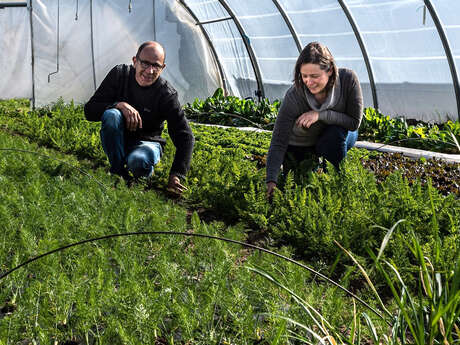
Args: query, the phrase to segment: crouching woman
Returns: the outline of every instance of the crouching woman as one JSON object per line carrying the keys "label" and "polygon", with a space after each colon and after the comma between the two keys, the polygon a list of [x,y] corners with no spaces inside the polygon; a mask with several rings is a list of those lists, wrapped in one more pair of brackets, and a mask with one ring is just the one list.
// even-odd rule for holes
{"label": "crouching woman", "polygon": [[327,47],[317,42],[311,42],[303,49],[298,58],[294,70],[294,83],[286,93],[276,120],[267,159],[267,195],[271,196],[276,185],[282,163],[284,172],[292,167],[293,163],[299,163],[312,154],[327,160],[338,170],[340,162],[345,158],[349,149],[354,146],[358,135],[358,130],[363,114],[363,99],[360,85],[356,74],[351,70],[342,68],[338,69],[332,55]]}

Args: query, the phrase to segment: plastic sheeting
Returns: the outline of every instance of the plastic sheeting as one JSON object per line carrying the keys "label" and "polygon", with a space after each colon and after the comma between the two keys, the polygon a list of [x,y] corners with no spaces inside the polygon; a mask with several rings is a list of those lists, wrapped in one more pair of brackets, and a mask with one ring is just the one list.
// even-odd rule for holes
{"label": "plastic sheeting", "polygon": [[[359,77],[363,90],[365,106],[373,106],[370,80],[362,49],[342,5],[348,8],[369,57],[369,64],[374,78],[379,110],[386,114],[439,122],[458,118],[457,100],[451,71],[439,33],[423,0],[215,0],[115,0],[110,2],[101,0],[32,0],[33,35],[35,68],[32,79],[31,62],[31,33],[27,10],[23,8],[0,9],[0,26],[5,33],[0,40],[8,54],[2,54],[1,65],[0,98],[31,97],[33,81],[37,105],[53,102],[61,96],[66,100],[86,101],[100,83],[110,68],[119,63],[130,63],[139,43],[155,38],[165,46],[167,54],[165,77],[178,89],[182,102],[209,96],[221,83],[216,62],[220,63],[228,92],[241,97],[254,97],[261,87],[269,99],[280,99],[292,82],[294,65],[299,53],[296,40],[303,46],[312,41],[320,41],[329,47],[339,66],[353,69]],[[449,42],[459,75],[460,60],[460,0],[430,0],[436,10]],[[189,8],[200,23],[195,22],[180,2]],[[58,3],[60,8],[60,28],[58,37]],[[216,53],[216,61],[211,54],[211,45]],[[206,41],[201,29],[209,36],[210,42]],[[10,61],[20,62],[11,67]]]}
{"label": "plastic sheeting", "polygon": [[[130,9],[126,0],[116,0],[108,2],[100,0],[81,0],[77,1],[59,0],[32,0],[32,26],[34,50],[34,69],[33,80],[35,92],[35,104],[39,106],[53,102],[61,98],[65,101],[86,102],[111,68],[117,64],[124,63],[130,64],[140,44],[145,41],[156,39],[165,46],[167,68],[162,74],[178,91],[181,102],[191,101],[196,97],[206,97],[221,85],[215,64],[208,47],[199,31],[181,6],[174,2],[139,0],[134,1]],[[0,66],[4,77],[0,83],[1,98],[23,97],[31,98],[32,88],[31,55],[31,34],[29,20],[29,11],[25,8],[7,8],[0,11],[0,24],[2,29],[6,27],[7,34],[2,35],[2,41],[12,64],[2,60]],[[20,80],[21,84],[16,87],[11,87],[13,80]],[[8,15],[1,15],[7,11]]]}
{"label": "plastic sheeting", "polygon": [[29,13],[26,7],[15,7],[13,8],[6,8],[0,9],[0,26],[1,30],[0,41],[0,49],[2,52],[0,55],[0,99],[19,98],[32,98],[32,92],[31,42],[30,35]]}

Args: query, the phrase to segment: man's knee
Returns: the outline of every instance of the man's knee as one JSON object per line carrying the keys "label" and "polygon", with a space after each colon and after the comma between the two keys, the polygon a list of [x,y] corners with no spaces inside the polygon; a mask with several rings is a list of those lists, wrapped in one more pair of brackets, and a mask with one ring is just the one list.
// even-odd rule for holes
{"label": "man's knee", "polygon": [[103,129],[104,128],[120,129],[123,128],[123,116],[120,110],[113,108],[109,109],[107,109],[103,114],[101,120]]}
{"label": "man's knee", "polygon": [[138,152],[133,152],[128,156],[127,161],[127,165],[128,169],[132,172],[135,177],[146,177],[150,176],[153,172],[153,165],[148,160],[145,155]]}

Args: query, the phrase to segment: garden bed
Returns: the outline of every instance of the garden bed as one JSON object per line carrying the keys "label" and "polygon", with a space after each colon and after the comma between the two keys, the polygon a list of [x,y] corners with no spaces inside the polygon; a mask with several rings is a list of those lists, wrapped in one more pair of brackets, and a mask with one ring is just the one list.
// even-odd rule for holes
{"label": "garden bed", "polygon": [[[376,288],[387,297],[389,289],[383,286],[383,273],[374,264],[373,256],[379,252],[380,261],[385,260],[406,280],[406,286],[416,290],[420,261],[427,257],[441,275],[452,271],[452,263],[459,261],[460,200],[454,193],[433,188],[429,178],[410,180],[402,175],[402,167],[381,177],[365,164],[387,156],[358,149],[351,150],[340,175],[334,172],[307,174],[305,180],[296,185],[293,176],[287,176],[284,192],[276,191],[271,203],[266,199],[264,161],[271,135],[192,124],[196,140],[192,166],[186,181],[188,188],[181,200],[171,202],[155,191],[164,188],[175,151],[169,138],[165,152],[152,180],[128,188],[116,177],[107,175],[108,166],[99,141],[99,124],[85,121],[80,106],[57,104],[51,108],[32,112],[0,103],[0,127],[5,134],[1,147],[43,152],[52,157],[59,157],[89,171],[108,188],[105,192],[94,179],[83,177],[78,171],[54,160],[39,160],[22,152],[0,160],[1,193],[7,202],[0,209],[4,223],[4,244],[12,244],[8,250],[2,251],[2,272],[33,256],[67,242],[108,234],[163,228],[221,236],[256,242],[292,257],[302,258],[304,262],[348,285],[361,287],[355,291],[365,295],[374,306],[379,304],[339,245],[352,252],[354,257],[379,283]],[[265,262],[259,255],[204,241],[174,240],[111,241],[91,246],[89,256],[73,250],[60,257],[36,262],[31,269],[16,273],[0,291],[8,324],[0,322],[0,338],[18,342],[25,339],[52,339],[60,343],[72,340],[84,343],[86,337],[100,342],[127,343],[164,341],[197,344],[222,343],[252,343],[269,344],[284,343],[291,331],[307,336],[302,328],[275,314],[301,320],[310,326],[314,323],[294,296],[264,274],[256,276],[235,271],[243,265],[261,266],[313,304],[335,322],[330,331],[338,337],[340,327],[355,335],[351,322],[355,316],[364,326],[365,318],[353,313],[352,303],[334,288],[329,289],[277,260]],[[198,213],[190,213],[182,207],[203,210],[225,222],[202,223]],[[384,318],[374,317],[381,335],[390,334]],[[460,267],[457,273],[446,278],[444,294],[453,283],[447,281],[460,275]],[[423,250],[422,258],[417,253],[417,240]],[[366,331],[366,340],[373,338],[373,332]],[[24,137],[32,144],[24,144]]]}

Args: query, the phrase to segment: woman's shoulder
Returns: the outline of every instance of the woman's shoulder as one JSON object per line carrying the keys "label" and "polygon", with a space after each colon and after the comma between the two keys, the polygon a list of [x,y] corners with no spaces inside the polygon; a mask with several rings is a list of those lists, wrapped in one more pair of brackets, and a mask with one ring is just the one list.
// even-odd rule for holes
{"label": "woman's shoulder", "polygon": [[340,78],[354,78],[356,77],[356,73],[351,69],[345,68],[339,68],[339,74]]}
{"label": "woman's shoulder", "polygon": [[356,74],[352,69],[344,68],[339,68],[339,77],[342,79],[357,79],[357,75]]}
{"label": "woman's shoulder", "polygon": [[356,74],[353,70],[346,68],[339,68],[339,75],[340,81],[342,85],[352,85],[359,82],[358,78]]}
{"label": "woman's shoulder", "polygon": [[287,90],[284,97],[284,100],[296,100],[302,98],[303,94],[303,92],[301,89],[297,88],[295,84],[292,84]]}

